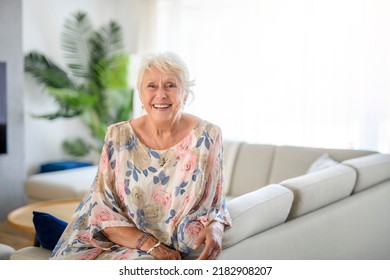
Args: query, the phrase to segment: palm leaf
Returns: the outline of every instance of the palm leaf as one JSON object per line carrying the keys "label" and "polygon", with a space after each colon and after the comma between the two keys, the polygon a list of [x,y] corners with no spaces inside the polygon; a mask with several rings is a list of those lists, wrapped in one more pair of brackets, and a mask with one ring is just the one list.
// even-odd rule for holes
{"label": "palm leaf", "polygon": [[115,108],[115,110],[112,110],[111,115],[111,122],[113,123],[121,121],[127,120],[132,117],[131,112],[132,112],[133,104],[133,90],[131,89],[123,89],[119,91],[114,92],[116,93],[112,95],[112,104],[113,104],[111,108]]}
{"label": "palm leaf", "polygon": [[[61,34],[61,47],[64,52],[68,73],[41,54],[37,52],[27,54],[25,58],[25,71],[31,73],[38,81],[44,85],[49,95],[54,98],[59,107],[57,112],[34,116],[49,119],[77,117],[81,117],[96,142],[94,149],[100,151],[103,144],[107,126],[113,123],[131,118],[133,107],[133,91],[128,85],[128,65],[131,58],[123,52],[122,30],[114,20],[102,26],[95,32],[85,12],[76,12],[64,21],[64,28]],[[79,141],[67,142],[64,146],[68,153],[80,156],[91,148]]]}
{"label": "palm leaf", "polygon": [[77,138],[73,140],[65,140],[62,145],[67,154],[77,157],[79,157],[86,156],[92,148],[92,146],[84,141],[84,140],[80,138]]}
{"label": "palm leaf", "polygon": [[90,42],[91,46],[91,62],[94,64],[98,64],[102,60],[110,60],[114,56],[121,52],[123,49],[123,44],[122,31],[119,25],[115,22],[111,21],[111,22],[103,26],[97,31],[92,34]]}
{"label": "palm leaf", "polygon": [[46,87],[59,88],[73,88],[75,87],[73,83],[68,76],[67,73],[58,66],[44,55],[37,51],[31,51],[25,55],[24,60],[24,68],[25,72],[30,73],[38,82],[42,84]]}
{"label": "palm leaf", "polygon": [[102,121],[101,116],[95,111],[97,110],[85,110],[82,117],[83,117],[84,122],[86,123],[90,130],[91,134],[91,136],[95,138],[98,144],[96,149],[100,150],[101,149],[103,144],[107,126],[109,123]]}
{"label": "palm leaf", "polygon": [[[46,114],[33,114],[32,117],[36,118],[40,118],[49,120],[53,120],[62,117],[64,117],[65,114],[61,111],[58,111],[58,112]],[[80,114],[74,114],[68,113],[67,116],[67,118],[70,118],[74,116],[75,116]]]}
{"label": "palm leaf", "polygon": [[101,85],[106,88],[112,89],[116,89],[120,90],[121,89],[128,88],[128,72],[129,56],[122,54],[117,54],[106,60],[101,60],[96,66],[96,72],[100,81]]}
{"label": "palm leaf", "polygon": [[66,62],[67,60],[67,65],[74,76],[78,77],[87,78],[89,77],[90,51],[91,51],[89,43],[91,37],[93,33],[92,26],[87,16],[84,12],[77,12],[70,17],[71,18],[66,19],[64,25],[64,29],[61,35],[61,45],[64,51]]}
{"label": "palm leaf", "polygon": [[62,117],[65,118],[69,118],[81,115],[86,108],[92,106],[95,102],[95,97],[88,95],[82,93],[82,92],[69,89],[65,88],[61,89],[55,88],[47,88],[47,91],[55,100],[58,103],[59,107],[58,111],[54,113],[39,115],[34,115],[34,117],[39,118],[43,118],[51,120]]}
{"label": "palm leaf", "polygon": [[61,107],[67,107],[72,109],[75,110],[81,111],[87,107],[90,107],[95,103],[96,99],[94,96],[83,93],[81,90],[74,90],[65,88],[63,89],[48,88],[48,93],[55,98],[55,100],[59,103]]}
{"label": "palm leaf", "polygon": [[99,81],[100,80],[92,79],[87,82],[86,87],[85,91],[89,94],[95,97],[95,101],[92,107],[92,109],[96,112],[99,117],[99,118],[103,123],[107,121],[108,120],[108,116],[109,104],[107,103],[105,91],[107,91],[107,89],[103,87]]}

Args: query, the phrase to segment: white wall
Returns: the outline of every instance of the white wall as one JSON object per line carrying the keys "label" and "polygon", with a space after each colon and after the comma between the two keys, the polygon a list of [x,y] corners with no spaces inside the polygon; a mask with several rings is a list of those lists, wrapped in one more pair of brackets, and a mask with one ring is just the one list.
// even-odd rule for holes
{"label": "white wall", "polygon": [[[113,19],[117,21],[123,27],[125,45],[129,53],[134,53],[138,45],[138,29],[142,27],[142,12],[147,1],[133,0],[117,0],[113,1],[101,0],[23,0],[23,53],[33,50],[38,50],[44,53],[60,64],[64,65],[59,38],[64,20],[77,10],[82,10],[88,13],[93,23],[96,27]],[[59,119],[52,121],[41,119],[31,118],[32,114],[50,113],[55,111],[56,106],[54,102],[30,76],[26,76],[24,89],[25,95],[26,151],[26,163],[28,174],[36,173],[43,162],[68,159],[67,155],[62,152],[61,145],[63,140],[83,135],[88,137],[88,132],[78,119]],[[97,155],[88,159],[96,160]]]}

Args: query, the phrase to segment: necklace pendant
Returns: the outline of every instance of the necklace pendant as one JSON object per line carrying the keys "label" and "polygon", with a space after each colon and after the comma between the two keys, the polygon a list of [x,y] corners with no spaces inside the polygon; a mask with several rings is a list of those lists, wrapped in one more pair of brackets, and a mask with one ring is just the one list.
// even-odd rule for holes
{"label": "necklace pendant", "polygon": [[167,160],[163,157],[160,157],[159,162],[160,167],[163,167],[165,165],[166,161]]}

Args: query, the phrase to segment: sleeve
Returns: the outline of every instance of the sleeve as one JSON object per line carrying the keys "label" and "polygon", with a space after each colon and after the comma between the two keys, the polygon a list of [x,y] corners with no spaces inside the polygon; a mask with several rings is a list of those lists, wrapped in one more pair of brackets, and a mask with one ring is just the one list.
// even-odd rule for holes
{"label": "sleeve", "polygon": [[228,211],[223,193],[223,149],[222,134],[220,129],[216,127],[216,134],[212,141],[210,141],[212,144],[209,151],[208,158],[208,164],[205,171],[206,175],[206,179],[204,191],[202,199],[200,203],[201,207],[196,220],[199,221],[205,226],[214,221],[217,221],[226,225],[231,225],[231,219]]}
{"label": "sleeve", "polygon": [[117,156],[119,151],[118,146],[120,134],[112,131],[117,127],[113,126],[108,127],[103,148],[101,154],[97,174],[88,196],[86,198],[83,207],[84,211],[87,216],[87,227],[89,231],[90,241],[95,247],[110,248],[114,245],[112,242],[107,242],[107,240],[101,232],[104,228],[116,226],[133,227],[134,225],[130,218],[122,209],[127,209],[122,204],[116,191],[116,175],[119,171]]}
{"label": "sleeve", "polygon": [[200,198],[195,207],[183,220],[178,227],[178,242],[179,250],[184,253],[190,253],[199,232],[213,221],[217,221],[228,226],[232,223],[231,218],[226,205],[222,190],[223,184],[223,174],[222,170],[223,164],[223,149],[221,133],[218,127],[213,131],[216,132],[214,138],[212,133],[204,133],[203,141],[202,141],[207,152],[207,163],[204,170],[204,176],[202,176],[203,183],[202,181],[203,190]]}

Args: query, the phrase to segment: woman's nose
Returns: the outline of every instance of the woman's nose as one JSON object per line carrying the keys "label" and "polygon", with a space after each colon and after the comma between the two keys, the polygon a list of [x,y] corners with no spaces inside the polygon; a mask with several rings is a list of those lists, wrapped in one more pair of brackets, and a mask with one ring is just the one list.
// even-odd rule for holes
{"label": "woman's nose", "polygon": [[166,97],[166,91],[164,87],[163,86],[159,86],[159,87],[157,91],[157,97],[162,98]]}

